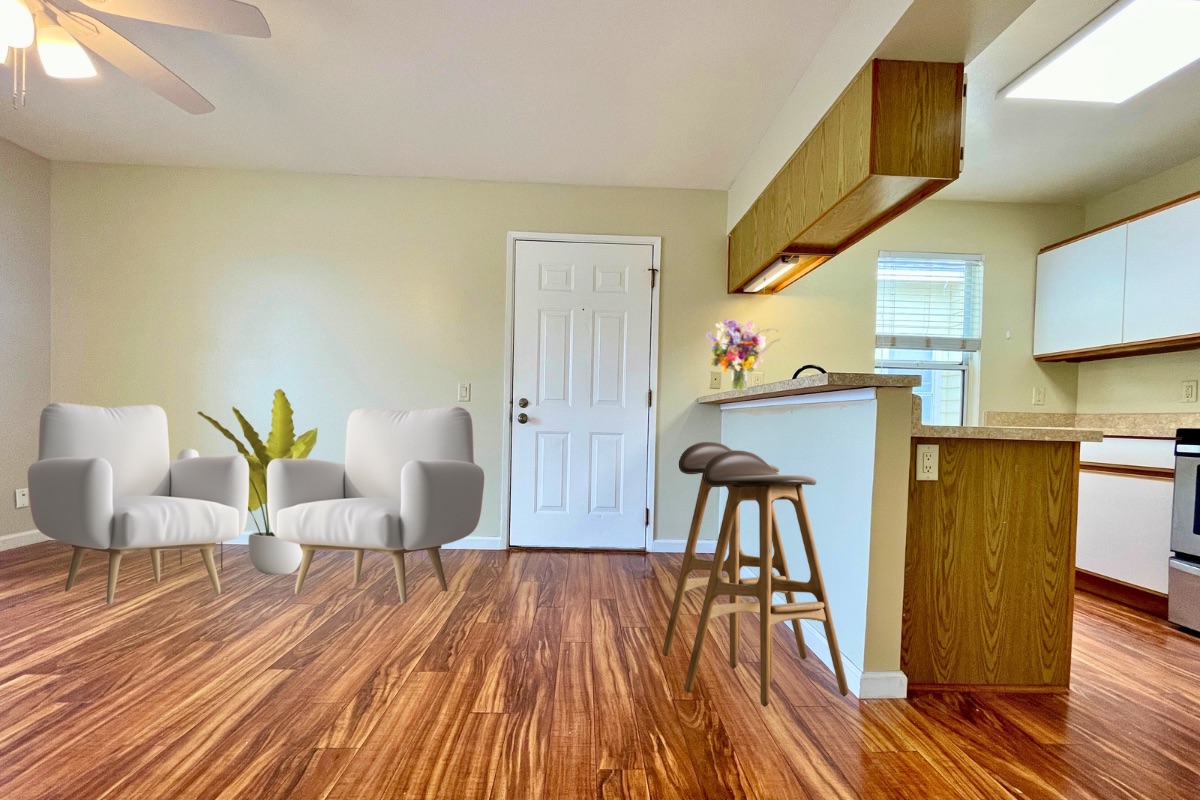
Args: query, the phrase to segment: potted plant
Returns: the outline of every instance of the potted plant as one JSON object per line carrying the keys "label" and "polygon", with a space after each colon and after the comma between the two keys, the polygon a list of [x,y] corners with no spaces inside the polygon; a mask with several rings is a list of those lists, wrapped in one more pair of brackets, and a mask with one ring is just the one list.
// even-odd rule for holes
{"label": "potted plant", "polygon": [[256,530],[249,538],[250,557],[256,568],[267,574],[288,574],[294,572],[300,564],[302,553],[299,545],[276,538],[270,527],[266,475],[267,467],[272,460],[283,458],[304,459],[310,454],[317,441],[317,428],[310,430],[298,436],[294,433],[293,410],[283,390],[275,390],[270,432],[265,443],[242,413],[236,408],[231,409],[246,439],[247,445],[213,418],[201,412],[197,412],[234,444],[238,451],[248,462],[250,469],[249,511]]}

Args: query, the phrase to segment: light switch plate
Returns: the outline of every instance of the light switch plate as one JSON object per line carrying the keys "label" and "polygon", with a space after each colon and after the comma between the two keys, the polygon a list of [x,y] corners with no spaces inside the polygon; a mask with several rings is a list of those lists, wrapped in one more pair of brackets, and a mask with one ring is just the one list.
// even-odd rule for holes
{"label": "light switch plate", "polygon": [[709,385],[709,389],[720,389],[722,385],[722,373],[718,371],[710,372]]}
{"label": "light switch plate", "polygon": [[1199,383],[1197,379],[1188,380],[1182,381],[1181,396],[1181,402],[1188,403],[1193,403],[1197,402],[1198,388]]}
{"label": "light switch plate", "polygon": [[471,399],[471,383],[459,383],[457,391],[457,402],[469,402]]}
{"label": "light switch plate", "polygon": [[28,488],[21,488],[16,490],[15,491],[15,508],[20,509],[29,507],[29,492]]}
{"label": "light switch plate", "polygon": [[916,456],[917,460],[916,479],[920,481],[938,481],[939,449],[938,445],[925,444],[917,446]]}

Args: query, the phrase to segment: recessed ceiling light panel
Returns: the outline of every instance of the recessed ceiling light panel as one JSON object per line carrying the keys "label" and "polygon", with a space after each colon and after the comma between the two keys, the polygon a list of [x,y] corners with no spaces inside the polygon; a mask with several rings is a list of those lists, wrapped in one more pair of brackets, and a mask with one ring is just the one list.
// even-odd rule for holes
{"label": "recessed ceiling light panel", "polygon": [[1125,0],[1115,4],[1003,90],[1002,97],[1108,103],[1121,103],[1200,58],[1200,0]]}

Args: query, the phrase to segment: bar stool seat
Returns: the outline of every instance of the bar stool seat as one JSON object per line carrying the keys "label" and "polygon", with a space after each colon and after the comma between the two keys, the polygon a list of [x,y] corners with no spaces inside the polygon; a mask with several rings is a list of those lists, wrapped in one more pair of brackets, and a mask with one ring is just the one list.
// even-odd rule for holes
{"label": "bar stool seat", "polygon": [[[720,570],[710,570],[705,597],[685,688],[690,692],[694,681],[708,624],[713,616],[731,614],[730,663],[736,667],[736,615],[744,612],[757,613],[760,619],[761,650],[760,657],[761,704],[769,703],[772,663],[771,626],[778,622],[793,621],[801,654],[806,655],[798,621],[808,619],[823,622],[840,693],[849,694],[803,494],[803,487],[815,485],[814,478],[800,475],[779,475],[777,471],[762,469],[764,463],[751,453],[731,451],[711,459],[703,474],[703,482],[711,486],[728,488],[729,496],[713,561],[726,564],[730,581],[721,581]],[[808,581],[795,581],[787,574],[773,504],[776,500],[788,500],[795,510],[809,567]],[[784,564],[780,576],[775,576],[775,569],[759,569],[758,578],[744,579],[739,575],[740,533],[737,523],[739,503],[755,500],[759,506],[759,564]],[[811,594],[815,600],[797,603],[794,593]],[[775,592],[784,592],[788,602],[775,604]],[[730,603],[716,603],[716,597],[723,594],[729,596]],[[739,597],[751,597],[757,602],[741,602]]]}
{"label": "bar stool seat", "polygon": [[[721,563],[720,571],[728,572],[732,583],[739,583],[741,568],[761,568],[760,558],[742,553],[739,546],[730,548],[723,559],[709,559],[697,557],[695,553],[702,519],[712,485],[702,478],[668,623],[663,653],[669,654],[677,624],[684,595],[688,591],[706,586],[714,563]],[[761,475],[779,472],[777,468],[768,464],[756,455],[745,451],[734,451],[721,443],[703,442],[688,447],[680,457],[679,469],[686,474],[703,474],[714,459],[721,457],[724,469],[714,474],[719,476],[752,473]],[[790,577],[781,546],[777,541],[771,566],[784,580]],[[730,660],[731,666],[737,667],[736,640],[739,634],[736,616],[731,621],[731,643]],[[797,627],[796,632],[797,645],[802,657],[807,655],[802,633]],[[734,521],[735,531],[738,527],[738,518],[735,513]],[[705,574],[692,576],[698,570]],[[777,525],[773,535],[778,536]]]}

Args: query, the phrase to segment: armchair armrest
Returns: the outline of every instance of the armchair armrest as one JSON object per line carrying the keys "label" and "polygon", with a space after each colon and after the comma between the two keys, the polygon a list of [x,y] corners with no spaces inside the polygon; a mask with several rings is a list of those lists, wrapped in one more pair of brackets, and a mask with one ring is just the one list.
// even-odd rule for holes
{"label": "armchair armrest", "polygon": [[40,460],[31,465],[28,471],[31,510],[35,524],[40,531],[51,538],[77,546],[106,549],[111,546],[113,511],[113,472],[108,460],[98,458],[76,458],[60,457]]}
{"label": "armchair armrest", "polygon": [[405,549],[412,550],[436,547],[469,535],[477,526],[481,512],[484,472],[479,466],[470,461],[412,461],[405,464],[401,472],[401,511],[402,535]]}
{"label": "armchair armrest", "polygon": [[344,479],[345,473],[344,466],[338,463],[312,459],[277,459],[270,462],[267,469],[267,490],[270,523],[273,530],[277,528],[276,514],[282,509],[299,504],[323,500],[340,499],[345,497]]}
{"label": "armchair armrest", "polygon": [[211,501],[235,508],[239,513],[239,531],[244,530],[248,513],[249,466],[242,456],[206,457],[193,456],[172,462],[170,466],[170,493],[172,497],[197,499]]}

